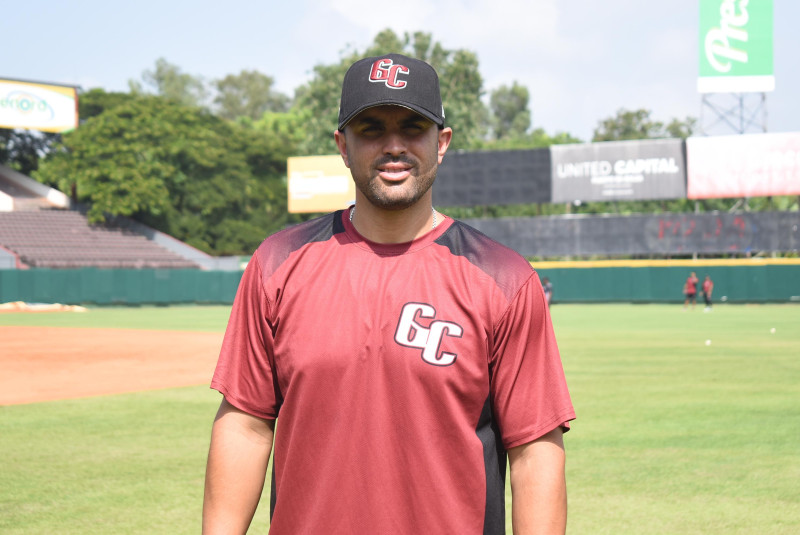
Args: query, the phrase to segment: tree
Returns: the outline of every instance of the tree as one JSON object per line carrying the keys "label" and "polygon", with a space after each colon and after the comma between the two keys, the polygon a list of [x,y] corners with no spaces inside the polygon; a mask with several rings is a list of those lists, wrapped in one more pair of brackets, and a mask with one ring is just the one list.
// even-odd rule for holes
{"label": "tree", "polygon": [[[153,89],[156,94],[186,106],[203,106],[208,98],[208,92],[202,79],[183,72],[178,66],[171,64],[164,58],[160,58],[156,61],[155,70],[147,70],[142,73],[142,80]],[[134,80],[129,80],[130,93],[138,94],[145,93],[141,83]]]}
{"label": "tree", "polygon": [[663,123],[650,120],[650,110],[641,109],[634,111],[620,109],[615,117],[609,118],[601,121],[594,132],[593,141],[630,140],[646,139],[656,137],[663,131]]}
{"label": "tree", "polygon": [[[472,52],[463,49],[445,53],[445,63],[437,65],[433,62],[440,74],[440,81],[443,102],[446,114],[446,122],[455,129],[451,148],[455,150],[475,148],[480,145],[488,129],[489,118],[487,109],[481,98],[483,94],[483,80],[478,68],[478,60],[476,55]],[[434,45],[434,58],[435,52],[438,45]]]}
{"label": "tree", "polygon": [[274,90],[274,82],[273,78],[256,71],[243,70],[237,75],[229,75],[222,79],[213,81],[213,84],[217,91],[214,101],[217,114],[223,118],[232,120],[241,117],[248,117],[255,120],[259,119],[265,112],[284,112],[288,111],[290,103],[289,97]]}
{"label": "tree", "polygon": [[490,107],[492,114],[493,138],[498,140],[508,138],[522,137],[531,126],[531,116],[529,108],[529,93],[526,87],[519,85],[514,81],[511,87],[504,85],[493,91],[490,97]]}
{"label": "tree", "polygon": [[79,120],[83,122],[102,113],[107,110],[126,103],[134,99],[138,98],[137,94],[117,92],[107,92],[100,88],[94,88],[80,94],[78,99],[79,105]]}
{"label": "tree", "polygon": [[304,116],[299,115],[294,111],[281,113],[267,111],[256,122],[246,118],[240,118],[239,122],[252,128],[270,138],[275,146],[280,146],[280,152],[290,155],[298,155],[298,148],[308,136],[304,121]]}
{"label": "tree", "polygon": [[130,216],[212,254],[249,254],[268,233],[282,228],[286,221],[284,174],[287,155],[283,147],[257,131],[222,119],[196,107],[186,107],[161,97],[140,95],[90,118],[79,128],[63,136],[63,144],[43,162],[35,177],[41,181],[56,184],[62,191],[70,191],[74,183],[78,200],[89,204],[88,217],[93,222],[103,221],[110,216]]}
{"label": "tree", "polygon": [[46,155],[61,138],[61,134],[40,132],[31,130],[17,129],[0,129],[0,164],[8,166],[23,174],[28,175],[38,169],[40,159]]}
{"label": "tree", "polygon": [[503,150],[544,148],[559,144],[581,143],[581,140],[565,132],[559,132],[552,136],[548,134],[541,128],[537,128],[530,132],[505,137],[501,139],[487,141],[482,148],[484,150]]}
{"label": "tree", "polygon": [[666,128],[663,122],[651,120],[649,110],[641,109],[635,111],[619,109],[616,116],[601,121],[594,132],[593,141],[632,140],[672,137],[685,138],[692,134],[696,122],[694,118],[688,117],[683,121],[673,119]]}
{"label": "tree", "polygon": [[685,139],[691,136],[694,132],[697,122],[696,118],[687,117],[682,121],[678,119],[674,119],[666,125],[665,132],[669,137]]}
{"label": "tree", "polygon": [[313,74],[310,81],[296,90],[292,112],[303,120],[308,136],[298,147],[298,155],[311,155],[336,154],[338,150],[333,138],[333,133],[337,125],[338,111],[341,89],[341,82],[349,65],[358,58],[358,54],[352,54],[333,65],[317,65],[313,67]]}

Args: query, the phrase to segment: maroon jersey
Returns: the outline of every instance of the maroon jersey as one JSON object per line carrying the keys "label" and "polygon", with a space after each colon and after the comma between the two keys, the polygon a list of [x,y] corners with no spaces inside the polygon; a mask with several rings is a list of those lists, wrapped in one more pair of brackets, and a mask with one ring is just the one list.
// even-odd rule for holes
{"label": "maroon jersey", "polygon": [[360,237],[342,210],[267,237],[248,263],[236,297],[212,385],[233,405],[260,418],[276,419],[271,534],[434,533],[504,533],[505,449],[529,442],[575,418],[539,277],[521,256],[462,223],[447,218],[426,235],[405,244],[377,244]]}
{"label": "maroon jersey", "polygon": [[698,279],[694,277],[690,276],[686,279],[685,288],[685,293],[690,294],[696,294],[696,286]]}

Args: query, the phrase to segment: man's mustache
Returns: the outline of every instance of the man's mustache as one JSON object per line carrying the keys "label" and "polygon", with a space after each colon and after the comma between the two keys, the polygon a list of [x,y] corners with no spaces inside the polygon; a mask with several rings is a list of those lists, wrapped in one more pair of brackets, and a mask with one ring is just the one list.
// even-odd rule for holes
{"label": "man's mustache", "polygon": [[412,167],[417,165],[416,160],[406,155],[400,155],[394,156],[390,155],[386,155],[376,161],[376,167],[382,166],[386,164],[395,163],[402,163]]}

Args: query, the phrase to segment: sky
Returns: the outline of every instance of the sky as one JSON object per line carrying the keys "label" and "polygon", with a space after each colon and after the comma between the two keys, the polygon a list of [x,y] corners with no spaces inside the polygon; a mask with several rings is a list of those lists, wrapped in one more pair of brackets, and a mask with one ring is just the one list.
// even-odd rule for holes
{"label": "sky", "polygon": [[[615,116],[618,110],[650,110],[650,118],[664,122],[692,117],[709,126],[715,117],[696,89],[699,57],[698,0],[659,2],[635,0],[406,0],[400,2],[343,0],[244,1],[170,0],[116,3],[105,0],[29,0],[23,3],[0,0],[0,35],[5,46],[0,59],[0,78],[78,85],[85,90],[98,87],[110,91],[128,91],[128,80],[137,80],[161,58],[189,73],[209,81],[252,69],[273,77],[277,89],[289,95],[310,78],[314,65],[337,63],[344,51],[364,50],[381,30],[390,28],[399,34],[424,30],[447,49],[466,49],[477,54],[485,92],[516,82],[529,88],[533,127],[554,134],[563,131],[588,142],[600,121]],[[800,30],[800,1],[774,0],[774,72],[777,89],[766,94],[766,125],[769,132],[800,132]],[[744,102],[750,113],[761,119],[756,95],[748,95]],[[727,95],[716,95],[711,102],[724,108],[738,103]],[[731,134],[735,131],[718,125],[710,134]]]}

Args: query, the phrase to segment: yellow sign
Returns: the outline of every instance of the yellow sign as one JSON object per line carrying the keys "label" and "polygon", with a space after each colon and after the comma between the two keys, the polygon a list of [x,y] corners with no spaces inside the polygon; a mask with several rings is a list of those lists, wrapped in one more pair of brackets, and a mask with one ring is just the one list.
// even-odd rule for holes
{"label": "yellow sign", "polygon": [[288,191],[288,212],[293,213],[307,213],[328,212],[345,208],[355,202],[355,187],[349,170],[344,164],[341,155],[329,156],[291,157],[287,159]]}
{"label": "yellow sign", "polygon": [[75,87],[69,86],[64,86],[0,79],[0,128],[19,128],[37,130],[47,132],[64,132],[72,130],[78,126],[77,92]]}

